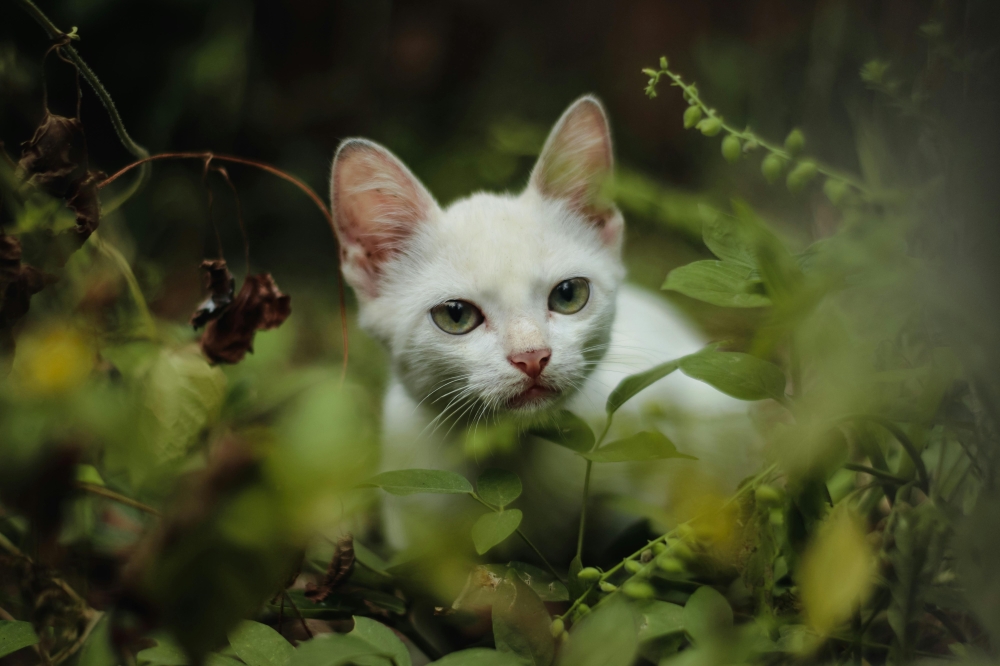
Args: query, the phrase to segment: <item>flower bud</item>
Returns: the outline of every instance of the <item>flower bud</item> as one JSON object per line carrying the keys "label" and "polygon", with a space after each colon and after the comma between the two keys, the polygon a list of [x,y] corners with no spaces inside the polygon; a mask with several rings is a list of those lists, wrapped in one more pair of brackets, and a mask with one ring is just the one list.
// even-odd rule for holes
{"label": "flower bud", "polygon": [[786,181],[787,186],[790,191],[795,192],[801,191],[816,175],[817,171],[816,165],[810,162],[800,162],[788,175]]}
{"label": "flower bud", "polygon": [[705,136],[716,136],[722,129],[722,122],[717,118],[713,117],[709,117],[701,120],[696,126]]}
{"label": "flower bud", "polygon": [[578,571],[577,578],[582,581],[589,582],[596,581],[601,575],[600,571],[593,567],[586,567]]}
{"label": "flower bud", "polygon": [[590,613],[591,609],[587,603],[581,603],[577,608],[575,612],[575,617],[580,618]]}
{"label": "flower bud", "polygon": [[557,618],[551,623],[550,627],[551,635],[555,638],[559,638],[565,631],[565,625],[563,619]]}
{"label": "flower bud", "polygon": [[649,599],[655,597],[655,589],[649,583],[638,581],[628,581],[623,585],[622,590],[625,595],[634,599]]}
{"label": "flower bud", "polygon": [[658,72],[650,68],[643,68],[641,71],[652,79],[658,78]]}
{"label": "flower bud", "polygon": [[697,104],[689,107],[684,111],[683,124],[685,129],[689,129],[697,125],[703,116],[701,108]]}
{"label": "flower bud", "polygon": [[659,63],[661,70],[666,70],[668,67],[668,60],[666,56],[661,56],[659,60]]}
{"label": "flower bud", "polygon": [[723,156],[727,162],[732,163],[738,162],[742,155],[742,145],[739,138],[732,135],[728,135],[723,140],[721,146],[721,151]]}
{"label": "flower bud", "polygon": [[776,182],[781,176],[784,166],[782,158],[775,154],[769,153],[763,160],[761,164],[761,171],[767,181],[772,184]]}
{"label": "flower bud", "polygon": [[629,573],[636,574],[644,568],[640,562],[633,560],[627,560],[624,565],[624,567]]}
{"label": "flower bud", "polygon": [[849,186],[842,180],[832,178],[828,178],[824,183],[823,190],[827,197],[834,205],[838,205],[843,199],[848,192]]}
{"label": "flower bud", "polygon": [[602,581],[599,586],[602,591],[606,593],[611,593],[619,589],[615,585],[611,583],[606,581]]}
{"label": "flower bud", "polygon": [[756,503],[767,507],[779,505],[782,501],[783,495],[781,491],[773,486],[764,484],[755,488],[755,499]]}
{"label": "flower bud", "polygon": [[805,138],[800,129],[795,128],[787,136],[784,143],[785,150],[790,154],[794,156],[801,152],[805,144]]}

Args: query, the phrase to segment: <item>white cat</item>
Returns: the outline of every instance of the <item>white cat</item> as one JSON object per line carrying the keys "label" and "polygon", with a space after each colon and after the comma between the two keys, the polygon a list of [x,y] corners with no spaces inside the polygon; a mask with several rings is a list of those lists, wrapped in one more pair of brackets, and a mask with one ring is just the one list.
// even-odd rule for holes
{"label": "white cat", "polygon": [[[382,469],[427,468],[463,470],[470,462],[451,430],[454,423],[477,424],[501,415],[527,419],[566,406],[600,428],[607,395],[624,376],[698,350],[705,342],[662,298],[623,283],[625,272],[621,257],[624,223],[621,213],[602,196],[602,187],[612,171],[613,153],[606,115],[598,100],[588,95],[572,104],[551,131],[525,190],[520,195],[477,193],[442,209],[412,173],[384,147],[362,139],[348,139],[340,146],[333,164],[331,194],[344,276],[358,295],[361,327],[383,342],[391,355],[392,377],[384,405]],[[623,432],[642,418],[675,439],[681,449],[707,459],[725,476],[739,478],[748,473],[746,456],[716,449],[699,434],[686,439],[683,415],[723,415],[744,409],[706,385],[675,372],[635,399],[615,419]],[[558,446],[538,444],[529,464],[519,469],[527,487],[541,489],[542,497],[561,505],[578,505],[584,462]],[[625,491],[637,476],[655,474],[663,465],[644,463],[640,469],[626,465],[596,465],[595,491]],[[391,497],[384,515],[387,539],[396,546],[408,542],[405,501]],[[536,530],[565,530],[567,521],[554,510],[549,521],[536,516]],[[686,461],[670,460],[669,468],[691,471]],[[643,405],[652,405],[655,413],[643,417]],[[558,469],[559,483],[547,482]],[[646,497],[658,502],[659,490]]]}

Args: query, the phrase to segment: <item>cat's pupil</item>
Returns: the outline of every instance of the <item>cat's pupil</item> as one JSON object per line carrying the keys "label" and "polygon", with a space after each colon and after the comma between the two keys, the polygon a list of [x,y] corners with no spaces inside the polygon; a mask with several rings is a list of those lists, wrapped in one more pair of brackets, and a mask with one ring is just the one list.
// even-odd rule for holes
{"label": "cat's pupil", "polygon": [[573,299],[575,289],[573,283],[567,281],[560,284],[558,288],[560,298],[566,302],[571,302]]}
{"label": "cat's pupil", "polygon": [[448,313],[452,320],[456,323],[460,322],[462,318],[464,308],[462,304],[458,302],[452,302],[447,304],[447,309]]}

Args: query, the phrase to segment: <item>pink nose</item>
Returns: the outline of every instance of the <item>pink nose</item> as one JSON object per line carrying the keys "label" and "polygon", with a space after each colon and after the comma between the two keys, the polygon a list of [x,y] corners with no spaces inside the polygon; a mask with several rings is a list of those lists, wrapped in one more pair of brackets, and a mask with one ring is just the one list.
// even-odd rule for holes
{"label": "pink nose", "polygon": [[542,372],[550,360],[551,354],[551,349],[544,349],[528,351],[515,354],[508,357],[510,363],[533,379],[536,379]]}

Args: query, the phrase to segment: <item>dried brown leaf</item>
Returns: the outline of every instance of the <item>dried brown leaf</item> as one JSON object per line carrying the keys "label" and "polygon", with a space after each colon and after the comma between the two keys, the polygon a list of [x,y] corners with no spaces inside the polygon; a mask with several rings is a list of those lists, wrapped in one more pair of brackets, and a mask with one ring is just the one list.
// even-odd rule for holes
{"label": "dried brown leaf", "polygon": [[322,581],[317,585],[309,585],[305,593],[306,597],[317,603],[321,602],[327,598],[335,589],[346,581],[353,569],[355,558],[352,534],[346,534],[338,539],[335,549],[326,573]]}
{"label": "dried brown leaf", "polygon": [[199,305],[191,319],[191,325],[197,329],[216,319],[232,304],[235,290],[235,281],[227,266],[225,260],[206,260],[202,262],[201,269],[205,271],[205,285],[209,293],[208,298]]}
{"label": "dried brown leaf", "polygon": [[206,356],[214,363],[237,363],[243,359],[248,351],[252,353],[254,336],[258,330],[267,330],[281,325],[291,313],[290,297],[280,291],[270,274],[249,275],[232,303],[217,319],[207,325],[201,340],[201,347]]}

